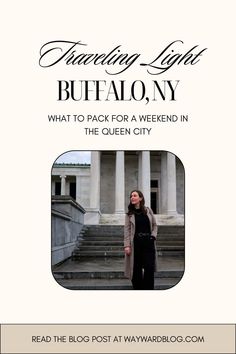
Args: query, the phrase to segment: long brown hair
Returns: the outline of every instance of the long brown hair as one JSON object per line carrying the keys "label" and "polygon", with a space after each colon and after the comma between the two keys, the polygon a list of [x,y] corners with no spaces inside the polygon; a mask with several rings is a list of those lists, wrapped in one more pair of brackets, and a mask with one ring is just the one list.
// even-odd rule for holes
{"label": "long brown hair", "polygon": [[[148,213],[147,212],[145,205],[145,201],[143,193],[139,190],[136,189],[130,192],[130,199],[133,192],[139,193],[138,194],[140,198],[142,198],[140,202],[140,208],[142,213],[144,214]],[[127,215],[131,215],[135,213],[135,209],[136,210],[134,205],[130,202],[128,206],[128,210]]]}

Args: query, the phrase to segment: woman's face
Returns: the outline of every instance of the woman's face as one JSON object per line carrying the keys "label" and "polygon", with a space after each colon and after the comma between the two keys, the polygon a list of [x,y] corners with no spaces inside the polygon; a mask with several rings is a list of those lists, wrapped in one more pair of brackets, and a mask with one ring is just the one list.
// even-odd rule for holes
{"label": "woman's face", "polygon": [[140,202],[142,199],[136,191],[134,191],[133,193],[132,191],[130,198],[131,204],[135,205],[135,206],[139,207],[140,203]]}

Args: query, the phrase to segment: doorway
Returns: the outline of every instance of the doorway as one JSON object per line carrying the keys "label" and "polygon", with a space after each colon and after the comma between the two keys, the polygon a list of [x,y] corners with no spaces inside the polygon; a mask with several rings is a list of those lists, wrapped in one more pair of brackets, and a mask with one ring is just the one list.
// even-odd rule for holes
{"label": "doorway", "polygon": [[159,182],[156,178],[156,180],[151,180],[151,208],[154,214],[159,214]]}

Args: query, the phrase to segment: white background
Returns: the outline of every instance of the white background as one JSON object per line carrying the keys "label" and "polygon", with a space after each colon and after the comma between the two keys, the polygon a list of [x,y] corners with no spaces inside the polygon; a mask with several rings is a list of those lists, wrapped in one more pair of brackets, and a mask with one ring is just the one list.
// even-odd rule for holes
{"label": "white background", "polygon": [[[116,1],[25,1],[5,1],[1,15],[1,112],[1,210],[1,296],[0,323],[235,323],[235,159],[235,86],[234,1]],[[69,150],[94,150],[132,149],[139,150],[167,150],[176,154],[184,163],[186,175],[186,266],[184,278],[177,286],[169,290],[137,293],[132,291],[70,291],[58,286],[51,274],[50,176],[52,163],[62,153]],[[153,56],[173,40],[182,39],[188,49],[197,44],[202,48],[208,48],[197,65],[190,67],[176,67],[163,76],[152,78],[138,64],[113,79],[142,80],[180,79],[177,102],[153,102],[146,106],[143,102],[96,102],[56,102],[56,80],[63,79],[74,80],[91,79],[112,80],[105,73],[103,68],[83,67],[69,69],[61,65],[50,69],[42,69],[38,64],[40,47],[46,42],[58,39],[86,42],[92,52],[103,52],[119,44],[130,53],[139,52],[144,59]],[[189,122],[184,124],[152,124],[152,136],[110,136],[86,136],[80,125],[60,124],[49,124],[47,114],[109,114],[114,113],[135,114],[189,114]]]}

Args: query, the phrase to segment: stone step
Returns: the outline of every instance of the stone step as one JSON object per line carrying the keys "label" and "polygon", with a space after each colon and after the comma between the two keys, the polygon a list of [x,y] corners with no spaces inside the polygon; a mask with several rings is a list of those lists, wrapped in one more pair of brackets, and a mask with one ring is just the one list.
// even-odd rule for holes
{"label": "stone step", "polygon": [[[105,236],[109,237],[112,236],[123,237],[124,233],[124,229],[123,229],[119,231],[120,232],[113,230],[114,231],[110,230],[109,232],[105,230],[95,231],[91,232],[93,231],[80,232],[80,235],[85,235],[91,237],[100,237]],[[179,236],[183,236],[184,238],[184,230],[183,230],[180,232],[175,232],[175,230],[169,230],[164,232],[158,229],[158,236],[171,236],[171,235],[179,237]]]}
{"label": "stone step", "polygon": [[183,250],[184,248],[185,247],[181,244],[175,245],[170,244],[172,245],[165,245],[167,244],[161,245],[157,244],[157,250]]}
{"label": "stone step", "polygon": [[[73,290],[132,290],[131,280],[127,279],[61,279],[57,279],[58,283],[62,286],[68,289]],[[156,278],[155,281],[155,287],[154,285],[155,290],[163,290],[168,289],[176,285],[179,281],[179,279],[173,278]]]}
{"label": "stone step", "polygon": [[[75,260],[84,257],[88,257],[86,258],[93,257],[124,257],[124,251],[116,250],[103,250],[105,249],[99,250],[95,250],[93,249],[89,250],[87,249],[83,250],[75,249],[72,254],[72,259]],[[170,247],[162,246],[164,247],[157,248],[157,254],[161,256],[170,256],[183,257],[184,255],[184,250],[182,246],[168,246]]]}
{"label": "stone step", "polygon": [[[91,233],[87,232],[82,235],[84,236],[79,238],[87,237],[92,238],[94,237],[99,238],[105,237],[109,238],[112,237],[123,238],[124,236],[124,231],[118,233],[110,231],[109,233],[104,231],[105,232],[94,233],[96,232]],[[158,237],[164,237],[171,238],[169,237],[180,238],[180,237],[184,238],[184,233],[164,232],[159,232],[158,230]],[[81,237],[81,232],[80,235]]]}
{"label": "stone step", "polygon": [[106,234],[112,234],[116,235],[123,234],[124,232],[124,226],[120,226],[110,225],[109,227],[107,226],[95,225],[91,225],[91,227],[88,227],[87,225],[87,229],[84,230],[87,235],[100,235],[105,233]]}
{"label": "stone step", "polygon": [[[120,229],[124,228],[124,225],[112,224],[98,224],[96,225],[84,225],[83,229],[87,230],[94,229],[109,229],[113,228]],[[172,229],[178,230],[182,230],[184,227],[184,225],[158,225],[158,228],[162,230],[174,230]]]}
{"label": "stone step", "polygon": [[123,245],[109,245],[111,244],[105,245],[83,245],[85,244],[81,245],[76,249],[75,248],[74,252],[81,251],[97,251],[101,250],[108,251],[123,251],[124,249]]}
{"label": "stone step", "polygon": [[184,234],[184,226],[181,226],[173,225],[171,226],[158,226],[158,233],[163,234],[169,233],[180,234]]}
{"label": "stone step", "polygon": [[185,237],[184,234],[178,233],[180,234],[168,233],[158,233],[157,237],[159,238],[157,239],[174,239],[178,240],[179,239],[183,239],[183,241]]}
{"label": "stone step", "polygon": [[81,240],[81,243],[80,241],[79,246],[86,246],[84,245],[91,246],[96,245],[105,246],[109,245],[114,246],[123,246],[124,243],[123,240],[92,240],[84,239],[86,240]]}
{"label": "stone step", "polygon": [[[115,236],[115,235],[119,236],[124,234],[124,226],[122,225],[87,225],[82,231],[82,233],[87,235],[90,236],[103,236],[104,234],[111,235]],[[177,235],[180,234],[184,235],[184,227],[182,226],[159,226],[158,231],[159,234],[173,234]]]}
{"label": "stone step", "polygon": [[[72,252],[75,254],[79,252],[88,252],[90,253],[94,251],[106,251],[122,252],[124,251],[124,247],[123,246],[115,245],[82,245],[78,247]],[[157,244],[157,250],[183,250],[184,248],[182,244],[175,244],[177,245],[168,244],[160,245],[162,244]]]}
{"label": "stone step", "polygon": [[[96,243],[99,244],[115,244],[122,244],[123,246],[124,240],[124,236],[120,237],[112,237],[114,236],[108,237],[107,236],[101,237],[93,237],[87,236],[82,239],[79,238],[77,241],[78,245],[84,245],[88,244],[95,245]],[[158,244],[169,243],[177,244],[181,243],[184,244],[185,242],[184,237],[159,237],[159,235],[158,234],[157,242]]]}
{"label": "stone step", "polygon": [[[124,276],[124,271],[114,271],[110,270],[112,271],[89,271],[91,272],[85,271],[54,271],[54,275],[56,279],[126,279]],[[183,274],[183,271],[177,271],[174,270],[170,271],[159,271],[155,273],[155,278],[181,278]]]}
{"label": "stone step", "polygon": [[110,235],[99,235],[91,236],[86,234],[83,239],[79,237],[79,241],[86,241],[84,240],[93,241],[118,241],[122,242],[124,240],[124,236],[122,235],[116,235],[118,236]]}
{"label": "stone step", "polygon": [[94,250],[93,247],[90,251],[88,248],[85,250],[83,250],[75,249],[72,254],[72,259],[75,260],[78,258],[83,257],[124,257],[124,251],[104,250],[105,249],[99,250]]}
{"label": "stone step", "polygon": [[[92,240],[92,241],[85,239],[87,240],[81,240],[79,244],[78,243],[78,247],[85,246],[122,246],[123,248],[124,243],[122,239],[122,241],[112,240]],[[157,243],[158,246],[168,245],[172,245],[173,241],[174,240],[159,240],[158,238]],[[182,240],[177,240],[176,242],[175,240],[175,245],[184,245],[184,241]]]}
{"label": "stone step", "polygon": [[167,257],[171,257],[184,258],[185,254],[184,250],[168,250],[164,249],[162,250],[158,250],[157,253],[158,256]]}

